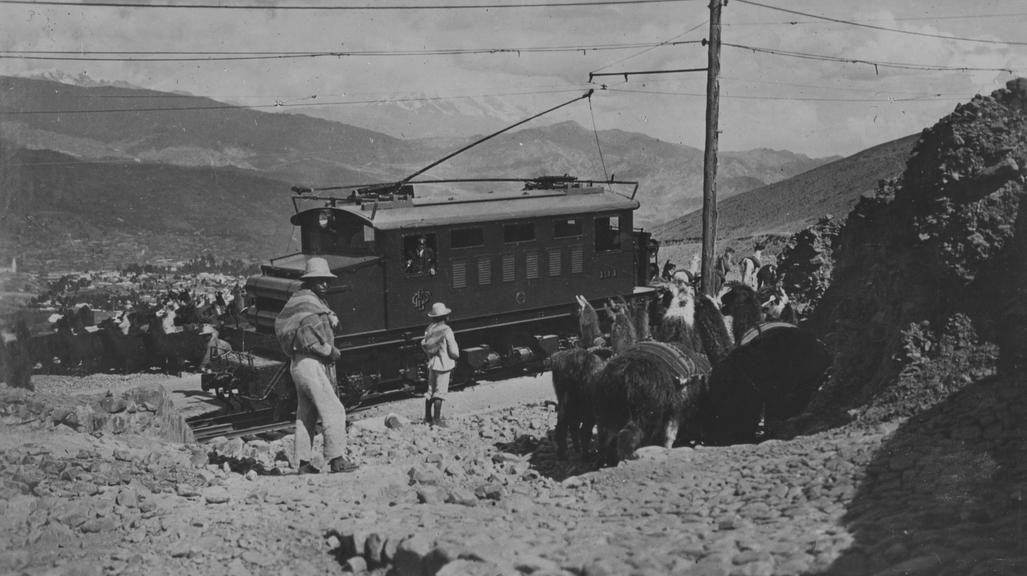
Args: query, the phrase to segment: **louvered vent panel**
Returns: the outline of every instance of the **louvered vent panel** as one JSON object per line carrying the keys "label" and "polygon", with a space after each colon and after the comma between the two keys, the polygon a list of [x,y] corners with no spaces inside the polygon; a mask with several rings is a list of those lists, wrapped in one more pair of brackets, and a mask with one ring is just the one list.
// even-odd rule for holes
{"label": "louvered vent panel", "polygon": [[583,246],[571,246],[571,273],[581,273],[583,270]]}
{"label": "louvered vent panel", "polygon": [[512,254],[508,254],[502,256],[502,278],[504,282],[513,282],[515,275],[514,257]]}
{"label": "louvered vent panel", "polygon": [[538,253],[534,252],[526,253],[526,277],[529,279],[537,279],[539,276],[539,260]]}
{"label": "louvered vent panel", "polygon": [[486,257],[481,257],[478,261],[478,277],[479,285],[486,285],[491,284],[491,271],[492,271],[490,258]]}
{"label": "louvered vent panel", "polygon": [[560,276],[562,265],[561,251],[558,249],[553,249],[548,251],[548,272],[549,276]]}
{"label": "louvered vent panel", "polygon": [[457,289],[460,288],[465,288],[467,285],[467,267],[466,262],[452,262],[452,270],[453,288]]}

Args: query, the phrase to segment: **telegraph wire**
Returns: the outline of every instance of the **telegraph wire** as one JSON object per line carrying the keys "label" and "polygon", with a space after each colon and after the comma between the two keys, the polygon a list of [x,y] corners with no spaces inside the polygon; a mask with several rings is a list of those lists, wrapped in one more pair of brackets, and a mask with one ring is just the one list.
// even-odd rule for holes
{"label": "telegraph wire", "polygon": [[854,58],[823,55],[743,45],[724,42],[723,46],[747,50],[757,53],[762,53],[803,59],[853,64],[861,64],[874,66],[876,71],[879,68],[931,71],[985,71],[1014,73],[1013,69],[1002,67],[987,67],[953,66],[932,65],[912,63],[876,61]]}
{"label": "telegraph wire", "polygon": [[1013,41],[991,40],[921,32],[911,31],[860,22],[829,17],[811,13],[774,6],[750,0],[736,0],[740,3],[795,15],[813,18],[819,20],[882,31],[923,37],[991,44],[1022,46],[1027,46],[1027,42],[1019,41]]}
{"label": "telegraph wire", "polygon": [[675,36],[657,45],[644,50],[635,54],[629,55],[609,63],[597,69],[591,71],[590,73],[600,72],[613,66],[635,58],[651,52],[657,48],[666,45],[679,39],[694,31],[708,23],[708,19],[706,19],[682,33]]}
{"label": "telegraph wire", "polygon": [[[759,100],[797,102],[829,102],[859,104],[864,103],[898,103],[921,102],[958,102],[966,99],[964,97],[935,97],[935,95],[923,95],[923,97],[879,99],[837,98],[791,97],[769,97],[769,95],[743,95],[721,94],[721,98],[733,100]],[[603,91],[611,92],[645,94],[674,95],[686,95],[686,97],[706,98],[706,93],[700,92],[687,92],[668,90],[651,90],[636,88],[607,88]]]}
{"label": "telegraph wire", "polygon": [[493,9],[516,8],[546,8],[583,7],[617,5],[632,5],[666,3],[693,2],[699,0],[569,0],[552,2],[530,3],[519,2],[506,4],[500,3],[404,5],[370,5],[350,6],[328,5],[287,5],[246,4],[170,3],[110,2],[106,1],[90,2],[80,2],[64,0],[0,0],[0,4],[13,4],[38,6],[94,7],[117,8],[202,9],[254,10],[354,11],[411,10]]}
{"label": "telegraph wire", "polygon": [[276,102],[272,104],[239,105],[221,104],[202,106],[127,108],[87,109],[0,111],[0,116],[59,114],[92,114],[115,113],[154,112],[202,111],[211,110],[232,110],[309,107],[347,105],[380,104],[407,102],[416,102],[433,101],[491,96],[495,97],[508,96],[553,94],[573,92],[580,92],[579,88],[559,89],[508,93],[437,97],[419,97],[354,101],[291,103]]}
{"label": "telegraph wire", "polygon": [[[1012,12],[1010,13],[997,13],[954,15],[911,17],[897,17],[886,19],[874,19],[864,20],[864,22],[884,21],[891,22],[896,21],[927,22],[951,20],[971,20],[991,18],[1006,18],[1027,16],[1027,12]],[[789,20],[787,21],[764,21],[746,22],[724,23],[724,26],[738,27],[749,26],[788,25],[811,24],[829,24],[832,22],[825,22],[821,20]]]}
{"label": "telegraph wire", "polygon": [[[523,53],[590,52],[644,48],[654,49],[665,46],[697,44],[701,41],[696,41],[654,42],[568,46],[550,46],[528,47],[403,50],[314,51],[306,52],[230,52],[212,51],[208,52],[194,51],[72,51],[0,50],[0,59],[79,61],[151,62],[185,62],[293,59],[328,57],[394,57],[485,54],[519,54]],[[129,57],[138,55],[146,57]]]}

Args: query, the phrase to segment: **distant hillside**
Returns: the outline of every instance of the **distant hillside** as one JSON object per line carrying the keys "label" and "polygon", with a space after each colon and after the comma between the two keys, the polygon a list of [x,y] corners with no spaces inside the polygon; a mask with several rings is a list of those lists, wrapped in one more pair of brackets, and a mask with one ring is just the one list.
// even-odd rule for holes
{"label": "distant hillside", "polygon": [[[117,159],[189,166],[231,166],[258,171],[288,182],[362,182],[395,179],[409,170],[402,163],[416,154],[407,143],[384,134],[298,114],[271,113],[235,107],[207,98],[115,86],[84,87],[39,79],[0,77],[0,111],[4,112],[1,136],[29,148],[48,149],[85,159]],[[22,113],[37,111],[62,111],[58,114]]]}
{"label": "distant hillside", "polygon": [[[215,257],[273,256],[284,250],[265,246],[264,230],[278,230],[286,221],[283,215],[259,212],[287,207],[291,184],[322,186],[393,181],[406,176],[480,138],[451,136],[405,141],[378,132],[307,116],[237,108],[207,98],[114,85],[66,84],[47,79],[0,77],[0,144],[4,149],[0,162],[0,206],[6,227],[0,233],[0,256],[15,255],[28,267],[36,254],[55,265],[79,265],[81,254],[97,260],[141,259],[146,254],[191,251],[193,246],[216,251]],[[648,227],[697,207],[701,196],[702,151],[618,130],[599,132],[606,171],[596,148],[596,135],[573,121],[502,134],[428,171],[424,178],[523,177],[569,174],[583,178],[639,180],[637,225]],[[781,151],[762,149],[720,155],[720,195],[725,197],[811,169],[828,161]],[[109,243],[132,236],[117,248]]]}
{"label": "distant hillside", "polygon": [[[915,134],[873,147],[853,155],[824,165],[785,180],[736,195],[718,203],[718,238],[729,239],[747,238],[758,235],[789,235],[813,223],[823,216],[829,214],[844,218],[863,194],[874,191],[879,180],[891,178],[901,174],[909,155],[920,134]],[[693,212],[654,228],[654,233],[660,240],[694,242],[701,240],[702,233],[701,210]]]}
{"label": "distant hillside", "polygon": [[[668,143],[639,134],[615,130],[599,132],[607,173],[619,180],[636,180],[640,182],[638,197],[642,205],[635,218],[648,227],[701,205],[703,152],[696,148]],[[500,136],[453,159],[432,173],[455,176],[513,173],[531,176],[567,173],[601,179],[606,175],[596,149],[595,134],[572,121],[539,128],[531,128]],[[722,178],[720,192],[725,197],[804,172],[836,158],[813,159],[786,151],[760,150],[722,153],[718,169]]]}
{"label": "distant hillside", "polygon": [[263,259],[288,252],[292,228],[287,218],[292,212],[288,185],[233,168],[195,168],[153,164],[106,164],[82,162],[57,152],[13,149],[7,144],[2,149],[5,169],[0,194],[0,251],[6,259],[15,254],[28,268],[59,269],[82,269],[150,261],[157,258],[185,259],[203,253],[212,253],[219,258]]}

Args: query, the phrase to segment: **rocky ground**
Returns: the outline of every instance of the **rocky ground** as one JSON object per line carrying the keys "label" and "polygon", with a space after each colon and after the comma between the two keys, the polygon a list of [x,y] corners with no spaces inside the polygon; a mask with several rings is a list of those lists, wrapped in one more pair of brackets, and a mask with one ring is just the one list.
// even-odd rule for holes
{"label": "rocky ground", "polygon": [[363,466],[353,474],[295,475],[288,460],[290,436],[275,439],[217,440],[201,446],[172,442],[175,412],[206,409],[197,378],[144,375],[132,377],[36,378],[36,393],[0,388],[0,574],[314,574],[369,571],[376,574],[626,574],[1027,574],[1024,502],[1027,438],[1021,423],[1025,402],[1020,387],[994,381],[968,389],[916,419],[861,426],[857,423],[792,440],[722,448],[643,448],[638,459],[595,472],[585,461],[560,462],[547,435],[556,422],[548,376],[485,384],[452,395],[449,428],[431,428],[419,422],[424,403],[416,398],[353,414],[350,452]]}

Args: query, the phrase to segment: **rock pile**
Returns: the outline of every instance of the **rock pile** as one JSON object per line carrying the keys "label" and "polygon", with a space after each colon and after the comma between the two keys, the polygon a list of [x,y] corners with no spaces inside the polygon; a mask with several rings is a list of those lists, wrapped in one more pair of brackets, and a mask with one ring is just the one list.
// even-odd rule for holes
{"label": "rock pile", "polygon": [[849,216],[836,242],[836,263],[831,282],[810,322],[836,354],[832,380],[813,406],[822,416],[847,411],[869,421],[914,415],[973,382],[993,376],[998,368],[1000,346],[1004,362],[1022,365],[1024,354],[1024,276],[1027,211],[1020,209],[1027,190],[1024,184],[1027,164],[1027,81],[1018,79],[987,97],[978,96],[923,132],[900,179],[883,183],[874,198],[863,198]]}
{"label": "rock pile", "polygon": [[778,259],[778,272],[782,285],[799,314],[803,316],[817,306],[830,284],[834,265],[834,253],[836,241],[842,226],[841,220],[828,214],[814,225],[791,236],[786,242]]}
{"label": "rock pile", "polygon": [[188,443],[192,441],[192,434],[184,419],[178,414],[170,397],[165,389],[157,385],[136,388],[118,395],[109,393],[87,398],[38,393],[25,389],[0,386],[0,417],[15,417],[21,425],[30,425],[36,429],[48,429],[58,426],[62,426],[92,434],[104,434],[145,433],[173,442]]}

